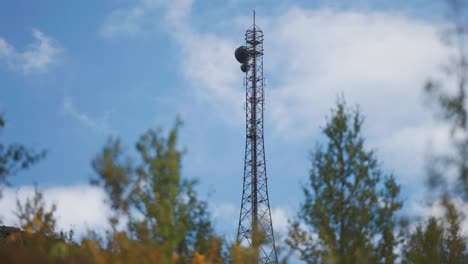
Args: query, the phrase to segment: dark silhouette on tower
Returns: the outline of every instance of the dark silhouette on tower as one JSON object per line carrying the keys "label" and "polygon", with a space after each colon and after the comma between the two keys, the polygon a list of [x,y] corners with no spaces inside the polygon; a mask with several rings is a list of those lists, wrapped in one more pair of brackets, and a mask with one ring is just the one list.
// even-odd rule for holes
{"label": "dark silhouette on tower", "polygon": [[258,263],[278,263],[272,224],[268,193],[264,143],[264,131],[263,120],[264,98],[263,55],[264,55],[263,44],[263,32],[255,23],[255,10],[254,12],[254,23],[245,33],[246,45],[238,48],[235,52],[235,57],[241,64],[241,71],[247,73],[244,81],[244,85],[246,89],[246,138],[243,188],[239,222],[237,240],[242,246],[248,246],[258,250]]}

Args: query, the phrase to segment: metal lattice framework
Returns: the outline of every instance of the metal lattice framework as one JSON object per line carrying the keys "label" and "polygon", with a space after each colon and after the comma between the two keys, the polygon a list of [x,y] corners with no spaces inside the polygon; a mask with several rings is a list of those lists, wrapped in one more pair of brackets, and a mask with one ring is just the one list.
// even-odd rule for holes
{"label": "metal lattice framework", "polygon": [[258,263],[278,263],[269,203],[265,157],[264,138],[264,124],[263,120],[264,104],[263,51],[263,40],[264,36],[262,31],[255,23],[255,12],[254,15],[254,23],[245,33],[246,46],[249,55],[248,68],[244,82],[246,90],[246,137],[245,156],[242,198],[237,239],[242,246],[252,247],[258,249]]}

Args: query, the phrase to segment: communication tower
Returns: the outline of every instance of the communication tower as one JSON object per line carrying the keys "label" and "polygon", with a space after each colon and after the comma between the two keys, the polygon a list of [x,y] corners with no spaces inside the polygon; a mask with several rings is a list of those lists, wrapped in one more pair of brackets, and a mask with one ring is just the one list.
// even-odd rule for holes
{"label": "communication tower", "polygon": [[237,241],[243,246],[247,246],[258,250],[258,263],[278,263],[273,230],[268,193],[267,178],[265,158],[263,114],[264,112],[264,84],[265,80],[263,76],[263,54],[264,56],[263,44],[264,36],[262,30],[255,24],[255,12],[254,10],[253,25],[245,32],[245,38],[246,44],[236,49],[235,54],[236,59],[241,63],[241,71],[245,73],[244,84],[246,92],[246,101],[245,105],[246,113],[246,137],[242,199],[240,213],[237,237]]}

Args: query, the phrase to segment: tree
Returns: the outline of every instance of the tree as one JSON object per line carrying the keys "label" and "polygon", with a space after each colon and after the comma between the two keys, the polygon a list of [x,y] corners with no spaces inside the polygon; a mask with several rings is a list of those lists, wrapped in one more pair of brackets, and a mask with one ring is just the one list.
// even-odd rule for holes
{"label": "tree", "polygon": [[424,227],[420,223],[411,235],[404,251],[402,263],[409,264],[424,264],[428,263],[447,264],[464,264],[468,259],[468,255],[466,252],[466,237],[462,235],[460,228],[460,214],[456,209],[453,203],[448,199],[444,199],[442,205],[445,210],[445,216],[441,220],[434,217],[430,217]]}
{"label": "tree", "polygon": [[451,150],[445,153],[430,153],[428,165],[428,185],[435,200],[430,202],[434,205],[440,205],[445,211],[445,216],[438,218],[432,217],[428,219],[425,225],[419,224],[415,231],[410,235],[408,244],[404,253],[404,263],[464,263],[468,261],[465,251],[467,239],[460,233],[460,225],[463,215],[461,211],[457,209],[454,203],[456,197],[468,198],[468,111],[466,99],[467,79],[468,75],[466,47],[466,38],[468,31],[468,22],[466,18],[466,1],[460,0],[446,0],[448,24],[442,40],[452,53],[443,68],[444,79],[449,82],[432,79],[426,82],[424,88],[426,95],[436,104],[438,116],[450,129],[449,139]]}
{"label": "tree", "polygon": [[446,224],[444,228],[445,233],[443,242],[444,244],[444,250],[446,254],[446,263],[451,264],[466,263],[468,260],[468,254],[466,251],[467,246],[466,245],[467,240],[466,236],[462,234],[460,226],[460,222],[464,216],[456,207],[452,201],[445,197],[442,202],[444,207],[445,211],[444,219]]}
{"label": "tree", "polygon": [[414,233],[410,236],[407,247],[404,254],[404,259],[403,263],[422,264],[432,263],[436,263],[443,264],[442,260],[444,259],[443,238],[444,230],[435,217],[430,217],[424,228],[420,223],[417,227]]}
{"label": "tree", "polygon": [[[179,121],[167,136],[160,130],[150,130],[142,135],[135,146],[140,155],[136,161],[129,158],[124,152],[120,139],[111,139],[92,163],[98,175],[93,183],[104,188],[113,213],[109,220],[112,228],[104,239],[96,230],[92,230],[79,242],[73,239],[73,233],[56,233],[55,204],[48,208],[41,193],[36,190],[33,198],[28,199],[23,203],[17,202],[17,215],[24,230],[14,229],[14,234],[7,234],[4,239],[0,239],[0,258],[3,263],[170,263],[214,264],[219,263],[254,263],[256,252],[250,248],[246,249],[237,244],[228,248],[223,240],[215,235],[207,210],[206,202],[199,200],[194,188],[196,181],[183,179],[180,173],[182,151],[177,150],[177,134]],[[127,226],[120,229],[119,221],[125,220]]]}
{"label": "tree", "polygon": [[119,220],[122,216],[128,219],[127,232],[129,238],[154,246],[161,250],[162,254],[159,259],[159,263],[170,263],[176,260],[181,263],[189,262],[198,254],[211,257],[213,263],[221,262],[219,245],[222,241],[215,236],[208,212],[206,202],[200,201],[194,188],[196,181],[183,179],[180,173],[182,152],[177,149],[177,132],[181,122],[177,123],[166,138],[161,130],[150,130],[142,135],[136,145],[136,149],[139,154],[138,164],[124,155],[120,140],[110,140],[101,153],[94,160],[92,164],[99,177],[93,183],[102,186],[107,193],[114,215],[111,220],[115,229]]}
{"label": "tree", "polygon": [[396,212],[403,206],[398,197],[400,189],[392,175],[383,174],[373,151],[367,151],[364,146],[365,142],[361,131],[363,119],[358,109],[349,109],[341,98],[323,130],[326,140],[326,147],[317,146],[312,155],[312,165],[308,182],[303,188],[305,200],[301,207],[298,218],[291,226],[287,243],[293,248],[299,251],[302,259],[310,263],[394,263],[396,256],[394,252],[395,247],[400,243],[399,236],[395,234],[397,223]]}
{"label": "tree", "polygon": [[53,236],[56,231],[56,216],[55,218],[56,205],[52,204],[50,209],[47,209],[43,195],[36,187],[33,198],[27,198],[25,202],[21,204],[20,200],[17,200],[17,209],[15,213],[18,218],[21,229],[25,230],[25,232],[30,234],[37,233],[46,236]]}
{"label": "tree", "polygon": [[[466,39],[468,32],[468,21],[466,18],[466,1],[460,0],[446,0],[448,13],[447,15],[449,22],[444,34],[443,41],[451,52],[448,60],[443,69],[444,79],[451,81],[445,82],[435,79],[431,79],[427,81],[424,87],[425,92],[431,102],[435,102],[438,112],[438,117],[450,127],[450,141],[452,149],[451,153],[439,155],[432,155],[429,164],[429,178],[428,182],[430,187],[438,189],[443,193],[453,193],[456,191],[468,197],[468,108],[466,99],[468,74],[468,69],[466,49]],[[450,174],[454,174],[456,181],[452,182],[448,181]]]}
{"label": "tree", "polygon": [[[453,204],[456,197],[468,198],[468,107],[466,99],[468,71],[466,48],[466,39],[468,32],[468,21],[466,17],[466,1],[460,0],[446,0],[449,22],[444,34],[443,41],[452,52],[443,70],[447,82],[431,79],[424,85],[425,92],[436,105],[440,119],[450,128],[450,151],[442,154],[437,153],[429,155],[428,170],[428,185],[433,193],[438,190],[435,202],[440,202],[445,212],[444,216],[438,219],[430,218],[424,231],[421,226],[411,235],[409,248],[405,256],[408,263],[423,263],[422,258],[436,255],[441,257],[440,263],[466,263],[468,259],[465,252],[467,240],[460,232],[460,223],[464,216],[462,212]],[[422,246],[435,241],[430,235],[437,231],[441,233],[438,242],[442,248],[429,248]],[[421,258],[415,257],[417,252]],[[439,226],[435,225],[438,221]]]}
{"label": "tree", "polygon": [[[8,184],[8,177],[15,174],[20,170],[29,168],[30,166],[38,161],[45,156],[45,151],[38,153],[28,148],[21,144],[16,144],[6,145],[0,141],[0,184]],[[0,114],[0,130],[5,126],[5,122],[2,116]]]}

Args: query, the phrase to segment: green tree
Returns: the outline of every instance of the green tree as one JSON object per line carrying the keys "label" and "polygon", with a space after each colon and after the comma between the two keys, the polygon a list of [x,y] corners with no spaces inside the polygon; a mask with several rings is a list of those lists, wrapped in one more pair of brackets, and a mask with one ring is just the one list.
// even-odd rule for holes
{"label": "green tree", "polygon": [[[180,174],[182,152],[177,149],[177,131],[180,124],[177,123],[167,136],[161,131],[150,130],[142,135],[136,145],[136,150],[140,154],[136,161],[129,158],[121,146],[120,140],[110,140],[99,155],[92,161],[99,178],[94,180],[94,184],[102,186],[107,194],[113,213],[110,219],[112,228],[104,239],[96,230],[91,230],[80,243],[73,239],[73,233],[56,232],[55,204],[47,208],[43,195],[36,189],[34,197],[28,199],[23,203],[17,202],[17,214],[22,230],[14,228],[14,234],[7,235],[4,239],[0,239],[0,258],[3,263],[157,263],[184,263],[203,264],[230,263],[254,263],[256,252],[252,248],[245,249],[238,245],[226,246],[224,240],[215,235],[210,221],[206,203],[199,200],[194,189],[196,181],[183,179]],[[120,230],[119,220],[126,219],[127,226]]]}
{"label": "green tree", "polygon": [[400,190],[392,175],[383,174],[373,151],[366,150],[361,130],[363,122],[363,118],[357,109],[349,109],[341,98],[337,103],[336,109],[332,110],[332,114],[323,130],[326,140],[326,147],[317,146],[312,155],[312,166],[308,183],[303,188],[305,200],[299,213],[299,218],[291,226],[287,243],[293,248],[299,251],[302,259],[310,263],[394,263],[396,258],[394,251],[395,247],[400,243],[400,237],[396,234],[397,220],[395,213],[403,206],[398,197]]}
{"label": "green tree", "polygon": [[[30,166],[38,161],[45,156],[45,151],[38,153],[28,148],[21,144],[15,144],[7,145],[0,140],[0,184],[8,184],[8,177],[9,177],[15,174],[20,170],[29,168]],[[0,131],[4,128],[5,124],[4,118],[0,114]]]}
{"label": "green tree", "polygon": [[[92,263],[89,261],[86,262],[80,261],[73,262],[63,259],[67,256],[71,256],[72,249],[78,249],[78,244],[73,242],[73,230],[67,233],[63,232],[57,232],[56,227],[56,206],[52,204],[50,207],[46,206],[46,202],[42,193],[36,188],[32,197],[28,197],[24,202],[17,200],[17,207],[15,213],[20,228],[10,228],[11,232],[4,237],[0,239],[0,259],[2,259],[2,263]],[[79,255],[86,256],[84,251]]]}
{"label": "green tree", "polygon": [[414,264],[428,264],[433,263],[442,264],[445,255],[443,245],[443,239],[444,229],[436,218],[430,217],[424,228],[421,224],[417,226],[416,230],[410,237],[408,243],[407,248],[404,253],[404,258],[403,263]]}
{"label": "green tree", "polygon": [[453,203],[448,199],[444,199],[442,205],[445,210],[445,215],[441,220],[434,217],[430,217],[424,227],[420,223],[411,235],[404,251],[402,262],[406,264],[426,264],[430,263],[439,264],[462,264],[468,262],[468,255],[466,252],[466,237],[462,235],[460,228],[460,214],[456,209]]}
{"label": "green tree", "polygon": [[467,263],[468,259],[468,253],[466,252],[466,248],[467,238],[462,234],[460,226],[461,221],[465,216],[457,209],[452,201],[446,198],[442,201],[445,212],[444,219],[446,224],[445,226],[444,247],[446,254],[446,263],[449,264]]}
{"label": "green tree", "polygon": [[[172,263],[175,259],[181,263],[190,262],[196,254],[209,255],[216,259],[213,263],[220,262],[220,239],[216,237],[210,220],[206,202],[199,200],[194,187],[196,181],[183,179],[180,172],[182,152],[177,149],[177,133],[181,122],[177,123],[166,138],[161,130],[150,130],[142,135],[136,145],[136,149],[139,154],[138,162],[124,156],[120,140],[110,140],[101,153],[94,160],[92,164],[99,177],[93,183],[102,186],[106,192],[114,214],[111,220],[115,229],[119,220],[123,217],[128,218],[127,233],[130,238],[148,244],[154,244],[157,248],[162,249],[163,254],[160,259],[160,263]],[[218,248],[218,252],[212,252],[213,248]]]}

